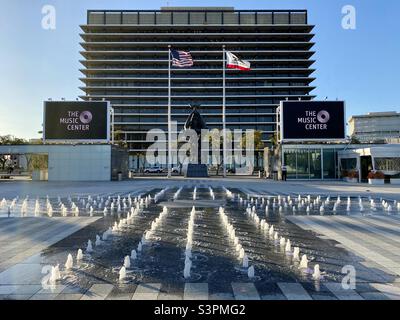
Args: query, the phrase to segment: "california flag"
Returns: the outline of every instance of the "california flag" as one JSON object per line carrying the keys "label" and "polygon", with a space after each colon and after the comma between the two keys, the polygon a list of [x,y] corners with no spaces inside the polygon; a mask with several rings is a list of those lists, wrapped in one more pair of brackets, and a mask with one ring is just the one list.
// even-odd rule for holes
{"label": "california flag", "polygon": [[239,59],[238,57],[231,53],[232,52],[227,51],[226,53],[227,57],[227,68],[240,70],[247,71],[251,70],[250,63],[249,61]]}

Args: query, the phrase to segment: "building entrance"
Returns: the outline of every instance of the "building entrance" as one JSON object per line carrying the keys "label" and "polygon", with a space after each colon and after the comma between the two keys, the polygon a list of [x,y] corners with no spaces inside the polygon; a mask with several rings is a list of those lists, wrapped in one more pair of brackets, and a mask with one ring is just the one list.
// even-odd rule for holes
{"label": "building entrance", "polygon": [[368,182],[368,175],[371,170],[373,170],[372,159],[372,157],[370,156],[361,156],[360,159],[361,178],[361,182]]}

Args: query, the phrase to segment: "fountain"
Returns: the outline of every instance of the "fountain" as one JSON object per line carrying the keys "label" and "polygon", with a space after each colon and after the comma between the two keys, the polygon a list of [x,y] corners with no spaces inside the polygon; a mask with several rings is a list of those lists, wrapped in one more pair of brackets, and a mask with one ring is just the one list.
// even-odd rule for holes
{"label": "fountain", "polygon": [[122,267],[119,272],[119,281],[124,281],[126,277],[126,270],[125,266],[122,266]]}
{"label": "fountain", "polygon": [[40,214],[40,204],[38,198],[35,203],[34,214],[35,217],[38,217]]}
{"label": "fountain", "polygon": [[53,215],[53,209],[51,204],[49,202],[47,209],[47,213],[49,217],[52,217]]}
{"label": "fountain", "polygon": [[61,279],[61,275],[59,269],[59,265],[55,266],[53,266],[51,270],[50,282],[51,284],[55,284],[57,281]]}
{"label": "fountain", "polygon": [[247,255],[245,254],[243,258],[243,260],[242,264],[243,268],[248,268],[249,260]]}
{"label": "fountain", "polygon": [[176,191],[176,192],[173,197],[174,200],[177,200],[180,194],[183,189],[182,187],[180,188]]}
{"label": "fountain", "polygon": [[254,266],[252,266],[248,268],[248,277],[249,279],[253,279],[255,276],[255,271]]}
{"label": "fountain", "polygon": [[142,252],[143,246],[142,242],[140,241],[137,248],[137,252]]}
{"label": "fountain", "polygon": [[291,253],[291,243],[289,238],[286,243],[285,250],[286,253]]}
{"label": "fountain", "polygon": [[96,247],[102,245],[102,243],[101,239],[99,235],[96,235],[96,239],[95,244]]}
{"label": "fountain", "polygon": [[274,227],[272,224],[271,227],[269,229],[269,235],[271,238],[274,234]]}
{"label": "fountain", "polygon": [[213,190],[210,186],[209,188],[210,195],[213,201],[214,199],[215,201],[215,195]]}
{"label": "fountain", "polygon": [[22,204],[21,207],[21,215],[22,217],[26,216],[28,208],[28,204],[27,199],[25,199]]}
{"label": "fountain", "polygon": [[68,254],[68,255],[65,265],[66,270],[69,270],[73,268],[73,258],[71,254]]}
{"label": "fountain", "polygon": [[283,237],[281,237],[280,242],[280,246],[282,246],[282,247],[286,245],[286,239]]}
{"label": "fountain", "polygon": [[92,241],[90,240],[88,240],[87,244],[86,253],[91,253],[93,252]]}
{"label": "fountain", "polygon": [[223,189],[227,192],[226,193],[227,197],[230,198],[234,198],[234,194],[229,190],[226,188]]}
{"label": "fountain", "polygon": [[124,264],[123,264],[125,268],[125,269],[129,269],[131,265],[130,258],[130,256],[126,256],[124,259]]}
{"label": "fountain", "polygon": [[131,256],[129,257],[133,260],[136,260],[137,258],[137,254],[136,250],[133,249],[131,252]]}
{"label": "fountain", "polygon": [[243,259],[245,255],[245,253],[244,248],[241,247],[239,251],[239,259]]}
{"label": "fountain", "polygon": [[293,260],[300,260],[299,256],[300,252],[299,247],[295,247],[293,253]]}
{"label": "fountain", "polygon": [[299,269],[308,269],[308,260],[306,254],[304,254],[303,256],[302,254],[301,260],[299,265]]}
{"label": "fountain", "polygon": [[83,260],[83,251],[80,249],[78,249],[77,256],[77,261]]}
{"label": "fountain", "polygon": [[312,278],[315,280],[320,280],[321,276],[320,268],[319,264],[316,264],[314,267],[314,271],[312,275]]}
{"label": "fountain", "polygon": [[187,261],[185,261],[184,274],[184,278],[186,279],[190,278],[191,274],[191,269],[192,263],[190,259]]}

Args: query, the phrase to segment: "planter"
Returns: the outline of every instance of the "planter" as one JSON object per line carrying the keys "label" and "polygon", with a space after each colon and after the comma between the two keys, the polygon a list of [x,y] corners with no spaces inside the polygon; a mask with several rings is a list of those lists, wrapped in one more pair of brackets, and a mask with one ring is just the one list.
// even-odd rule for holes
{"label": "planter", "polygon": [[372,185],[384,185],[384,179],[368,179],[369,184]]}
{"label": "planter", "polygon": [[400,178],[391,178],[390,181],[391,184],[396,185],[400,185]]}
{"label": "planter", "polygon": [[344,180],[345,182],[352,183],[358,183],[358,178],[353,178],[345,177]]}

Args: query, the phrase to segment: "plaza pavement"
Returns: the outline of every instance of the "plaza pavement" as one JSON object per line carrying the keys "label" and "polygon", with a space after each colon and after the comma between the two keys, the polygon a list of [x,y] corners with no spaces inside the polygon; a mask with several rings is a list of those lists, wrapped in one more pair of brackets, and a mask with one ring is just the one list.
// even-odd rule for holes
{"label": "plaza pavement", "polygon": [[[335,216],[291,216],[286,219],[306,230],[310,230],[323,239],[332,239],[345,248],[364,259],[363,264],[372,270],[378,269],[393,276],[395,280],[388,283],[381,281],[368,283],[368,289],[359,286],[356,290],[344,290],[339,283],[321,283],[321,294],[316,294],[300,283],[277,283],[279,291],[273,295],[264,296],[259,293],[254,283],[231,283],[231,293],[209,295],[208,283],[186,283],[181,292],[173,294],[164,291],[161,283],[140,283],[129,292],[117,293],[114,285],[102,282],[92,284],[86,289],[59,285],[47,290],[42,287],[38,269],[42,267],[38,253],[42,250],[88,224],[94,222],[96,218],[76,218],[76,221],[59,219],[51,219],[39,218],[33,223],[26,219],[22,222],[17,218],[13,219],[13,224],[2,223],[6,218],[0,219],[0,239],[2,247],[0,253],[0,299],[73,299],[92,300],[115,299],[151,300],[186,299],[223,299],[254,300],[265,299],[286,300],[337,299],[341,300],[386,299],[400,300],[400,218],[396,216],[353,217]],[[310,194],[354,196],[358,195],[380,197],[393,200],[400,200],[400,186],[384,186],[354,185],[340,182],[293,182],[278,182],[255,179],[238,178],[218,179],[179,179],[167,180],[162,178],[152,179],[138,178],[131,181],[115,182],[82,183],[20,182],[0,182],[0,198],[28,195],[32,197],[49,195],[51,198],[59,195],[100,195],[136,193],[142,193],[155,188],[188,186],[204,186],[238,188],[251,195],[287,195]],[[37,232],[41,227],[43,232],[39,232],[34,244],[29,245],[23,235]],[[8,231],[16,231],[9,239]],[[64,227],[64,232],[59,231]]]}
{"label": "plaza pavement", "polygon": [[81,195],[94,194],[99,195],[118,194],[124,194],[138,192],[144,192],[156,188],[189,186],[204,186],[219,187],[224,186],[228,188],[238,188],[250,194],[321,194],[343,195],[358,196],[358,195],[367,196],[382,197],[395,200],[400,200],[400,186],[391,185],[389,184],[382,186],[373,186],[366,184],[354,184],[337,181],[292,181],[282,182],[256,178],[238,177],[199,179],[188,179],[177,177],[170,179],[163,177],[146,178],[142,177],[138,177],[131,180],[116,182],[43,182],[21,181],[4,181],[0,182],[0,198],[6,197],[11,198],[18,196],[30,195],[31,197],[48,195],[51,197],[55,197],[59,195]]}

